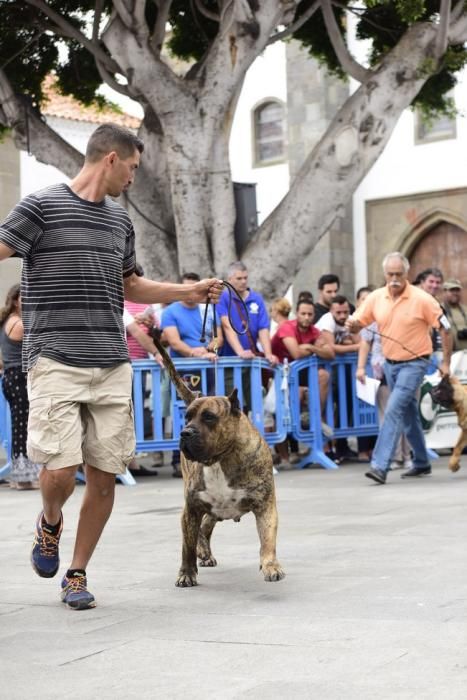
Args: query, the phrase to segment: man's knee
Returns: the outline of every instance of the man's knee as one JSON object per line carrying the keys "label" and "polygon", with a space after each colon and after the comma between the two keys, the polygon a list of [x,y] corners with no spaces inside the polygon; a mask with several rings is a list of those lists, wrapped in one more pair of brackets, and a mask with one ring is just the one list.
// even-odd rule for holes
{"label": "man's knee", "polygon": [[113,496],[115,488],[115,480],[116,474],[104,471],[87,464],[85,466],[86,482],[89,487],[98,495],[102,498],[110,497]]}

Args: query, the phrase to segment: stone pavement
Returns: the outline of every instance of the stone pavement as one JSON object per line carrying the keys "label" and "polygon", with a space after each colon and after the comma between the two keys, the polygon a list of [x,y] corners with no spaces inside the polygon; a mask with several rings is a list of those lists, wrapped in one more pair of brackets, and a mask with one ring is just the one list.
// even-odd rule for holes
{"label": "stone pavement", "polygon": [[[39,492],[16,492],[0,487],[0,697],[7,700],[46,699],[114,700],[140,698],[197,699],[386,700],[463,700],[467,695],[467,456],[462,470],[455,476],[448,471],[446,457],[435,463],[433,477],[402,482],[399,471],[391,474],[387,485],[381,487],[363,478],[364,465],[350,464],[333,473],[317,469],[281,473],[276,478],[280,518],[278,553],[288,577],[280,583],[265,583],[258,572],[258,544],[253,516],[247,515],[240,523],[220,522],[213,536],[213,549],[220,565],[215,569],[201,569],[197,589],[177,589],[173,583],[179,565],[182,482],[170,477],[170,468],[163,468],[157,477],[140,478],[137,487],[118,486],[115,510],[89,568],[87,577],[99,607],[82,612],[67,610],[58,598],[59,576],[49,581],[35,577],[28,560],[35,518],[40,508]],[[61,572],[69,561],[83,486],[79,484],[66,508]]]}

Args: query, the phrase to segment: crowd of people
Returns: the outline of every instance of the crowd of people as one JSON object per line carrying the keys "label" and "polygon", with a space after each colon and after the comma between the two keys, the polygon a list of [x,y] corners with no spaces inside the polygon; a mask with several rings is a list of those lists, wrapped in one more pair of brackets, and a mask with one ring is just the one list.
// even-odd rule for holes
{"label": "crowd of people", "polygon": [[[145,145],[131,131],[108,123],[97,128],[88,141],[83,168],[70,183],[50,186],[22,199],[0,226],[0,261],[15,255],[23,259],[22,282],[10,291],[0,315],[0,347],[3,359],[3,390],[10,406],[13,432],[11,483],[18,488],[36,488],[38,477],[43,507],[36,520],[31,559],[33,569],[41,578],[54,578],[60,567],[59,546],[64,524],[62,509],[74,490],[77,469],[84,468],[86,482],[71,561],[61,580],[60,598],[69,608],[80,610],[94,607],[97,602],[88,588],[86,570],[114,505],[115,476],[139,465],[132,461],[135,445],[132,405],[132,373],[129,359],[151,354],[160,362],[152,333],[159,332],[174,357],[191,357],[203,362],[215,362],[219,354],[248,360],[260,354],[272,365],[314,355],[325,361],[347,352],[359,352],[357,378],[364,383],[368,356],[371,350],[373,367],[385,374],[387,395],[381,428],[375,444],[359,444],[360,458],[372,460],[366,476],[383,485],[405,431],[413,460],[403,476],[422,476],[431,472],[416,405],[416,392],[434,351],[441,351],[440,370],[447,374],[451,350],[467,347],[467,312],[460,302],[461,283],[453,278],[443,282],[444,310],[435,297],[442,277],[436,269],[425,270],[416,286],[408,282],[409,263],[401,253],[390,253],[382,263],[386,283],[382,288],[358,290],[356,307],[340,293],[339,278],[331,273],[320,278],[316,303],[310,290],[298,294],[294,318],[290,318],[291,308],[283,299],[275,301],[270,311],[278,326],[271,336],[268,308],[260,293],[248,287],[248,270],[239,260],[231,265],[226,276],[239,297],[231,303],[217,278],[200,280],[196,273],[186,274],[181,283],[155,282],[144,277],[135,260],[135,235],[129,214],[114,200],[132,185]],[[323,411],[329,394],[335,387],[335,378],[323,367],[319,375],[322,429],[331,458],[341,460],[354,457],[347,443],[334,441]],[[206,343],[199,340],[205,303],[217,303],[217,316],[211,314]],[[279,456],[288,466],[297,447],[289,438]],[[154,316],[154,303],[163,307],[159,318]],[[248,411],[248,386],[244,386],[245,407]],[[376,338],[381,338],[380,350],[375,349]],[[308,388],[305,384],[300,388],[304,397]],[[174,476],[180,467],[173,461]],[[403,463],[409,453],[401,452]]]}

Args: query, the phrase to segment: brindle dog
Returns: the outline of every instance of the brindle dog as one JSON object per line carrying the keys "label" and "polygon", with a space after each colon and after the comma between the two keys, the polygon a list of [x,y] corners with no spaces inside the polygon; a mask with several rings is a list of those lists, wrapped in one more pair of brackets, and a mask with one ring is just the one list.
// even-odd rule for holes
{"label": "brindle dog", "polygon": [[460,470],[460,458],[463,450],[467,443],[467,386],[462,384],[456,377],[444,375],[440,383],[430,390],[433,401],[445,408],[456,412],[458,423],[462,431],[457,443],[449,460],[449,469],[454,472]]}
{"label": "brindle dog", "polygon": [[254,512],[260,543],[260,568],[266,581],[278,581],[284,578],[285,574],[276,557],[276,539],[278,520],[276,504],[272,457],[269,447],[261,435],[244,414],[239,403],[235,389],[230,396],[200,397],[195,394],[184,384],[162,345],[156,343],[172,380],[175,384],[178,392],[187,405],[186,423],[181,435],[180,447],[182,452],[181,467],[184,480],[185,505],[182,517],[183,549],[181,566],[176,581],[177,586],[188,587],[197,585],[197,558],[200,566],[216,566],[217,562],[212,553],[210,543],[213,530],[218,521],[232,519],[238,522],[245,513]]}

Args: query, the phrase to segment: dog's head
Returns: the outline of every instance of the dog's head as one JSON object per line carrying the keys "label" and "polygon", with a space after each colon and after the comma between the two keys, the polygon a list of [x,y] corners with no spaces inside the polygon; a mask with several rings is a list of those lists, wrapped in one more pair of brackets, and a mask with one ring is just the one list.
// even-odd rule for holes
{"label": "dog's head", "polygon": [[439,404],[444,408],[449,409],[453,408],[454,398],[454,388],[448,375],[445,375],[438,384],[430,389],[430,394],[434,403]]}
{"label": "dog's head", "polygon": [[228,398],[219,396],[197,398],[188,406],[185,417],[186,423],[180,437],[180,449],[188,460],[200,462],[209,465],[217,461],[222,455],[226,453],[237,437],[240,418],[242,414],[241,408],[237,395],[237,391],[235,388]]}

